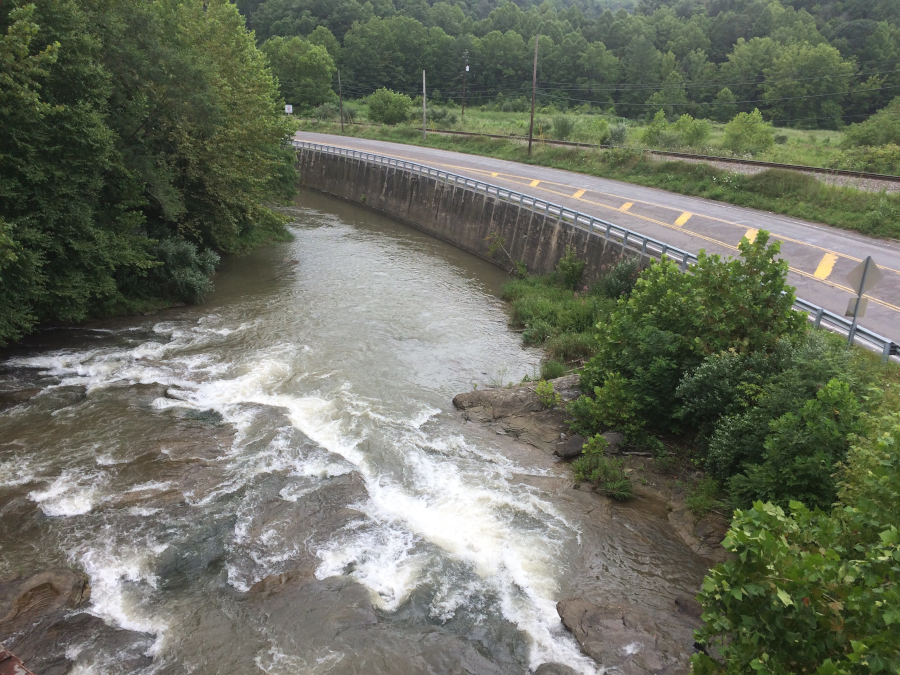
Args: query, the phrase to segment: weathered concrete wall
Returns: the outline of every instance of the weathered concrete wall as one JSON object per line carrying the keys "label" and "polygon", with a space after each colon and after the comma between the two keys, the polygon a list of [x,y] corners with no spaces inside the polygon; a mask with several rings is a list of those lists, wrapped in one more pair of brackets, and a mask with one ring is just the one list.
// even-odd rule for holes
{"label": "weathered concrete wall", "polygon": [[[570,245],[586,263],[584,282],[589,283],[598,277],[602,266],[614,263],[626,252],[630,255],[639,255],[638,251],[624,250],[621,243],[607,240],[596,232],[592,233],[559,220],[478,192],[394,167],[388,167],[358,159],[325,153],[305,148],[297,151],[297,163],[301,185],[369,208],[457,246],[509,270],[514,267],[514,260],[523,262],[531,274],[542,274],[552,271]],[[490,243],[500,237],[507,254],[501,251],[489,256]]]}

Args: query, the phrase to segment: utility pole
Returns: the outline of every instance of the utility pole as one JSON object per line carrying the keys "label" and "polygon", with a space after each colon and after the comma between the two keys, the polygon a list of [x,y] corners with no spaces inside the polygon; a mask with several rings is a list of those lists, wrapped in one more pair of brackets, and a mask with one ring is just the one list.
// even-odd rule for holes
{"label": "utility pole", "polygon": [[535,106],[536,88],[537,60],[538,58],[539,34],[535,35],[535,46],[533,72],[533,85],[531,107],[531,119],[529,132],[528,155],[531,155],[533,137],[534,115]]}
{"label": "utility pole", "polygon": [[463,82],[462,106],[461,113],[461,124],[464,125],[465,102],[466,100],[466,77],[469,70],[468,59],[468,53],[465,49],[464,54],[465,66]]}
{"label": "utility pole", "polygon": [[341,127],[342,135],[344,132],[344,119],[342,99],[342,91],[340,74],[340,70],[338,70],[339,95],[340,107],[340,111]]}
{"label": "utility pole", "polygon": [[423,143],[426,139],[426,74],[424,69],[423,72],[422,100],[423,107],[422,109],[423,119]]}

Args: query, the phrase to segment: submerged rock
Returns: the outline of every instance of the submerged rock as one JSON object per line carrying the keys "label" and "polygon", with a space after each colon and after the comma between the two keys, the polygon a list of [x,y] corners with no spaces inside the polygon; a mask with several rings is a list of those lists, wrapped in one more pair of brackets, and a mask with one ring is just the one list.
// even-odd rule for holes
{"label": "submerged rock", "polygon": [[580,644],[583,651],[605,668],[615,668],[628,675],[679,675],[689,673],[689,651],[677,641],[665,633],[650,616],[637,611],[613,606],[593,604],[579,598],[561,600],[557,605],[557,610],[563,622]]}
{"label": "submerged rock", "polygon": [[20,658],[29,669],[41,675],[62,675],[69,672],[73,665],[67,655],[74,651],[86,657],[92,648],[90,644],[115,645],[120,665],[131,671],[150,664],[151,659],[143,655],[152,643],[151,637],[142,634],[110,627],[99,618],[75,611],[86,605],[91,594],[87,574],[67,568],[51,568],[26,577],[21,577],[0,582],[0,641]]}
{"label": "submerged rock", "polygon": [[541,665],[534,671],[534,675],[578,675],[578,672],[571,667],[555,663],[546,663]]}
{"label": "submerged rock", "polygon": [[0,411],[16,406],[29,400],[41,392],[42,388],[28,388],[14,391],[0,391]]}

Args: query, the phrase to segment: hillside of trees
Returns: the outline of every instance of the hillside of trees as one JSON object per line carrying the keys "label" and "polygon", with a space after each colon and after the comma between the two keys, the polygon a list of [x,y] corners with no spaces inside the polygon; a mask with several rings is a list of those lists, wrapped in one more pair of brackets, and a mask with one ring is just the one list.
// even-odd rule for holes
{"label": "hillside of trees", "polygon": [[[682,114],[725,120],[758,107],[767,120],[781,126],[834,129],[865,119],[900,93],[900,14],[896,0],[651,0],[511,2],[504,0],[461,0],[457,2],[418,0],[238,0],[260,44],[277,37],[289,42],[321,62],[315,77],[336,87],[335,71],[340,70],[345,95],[360,97],[383,87],[415,96],[421,89],[421,71],[425,68],[434,99],[460,102],[465,64],[469,65],[467,102],[471,105],[500,102],[511,110],[523,107],[530,96],[534,35],[541,34],[538,73],[540,100],[561,109],[588,106],[632,118],[646,118],[663,108],[673,119]],[[321,88],[317,94],[288,96],[289,102],[313,106],[332,100],[334,94]],[[274,68],[284,88],[296,83],[299,75]]]}
{"label": "hillside of trees", "polygon": [[30,4],[0,3],[0,346],[15,340],[38,325],[139,310],[172,301],[195,302],[211,289],[210,277],[222,253],[239,251],[284,232],[282,218],[265,205],[293,193],[292,153],[284,146],[293,129],[266,60],[234,5],[221,0],[38,0]]}

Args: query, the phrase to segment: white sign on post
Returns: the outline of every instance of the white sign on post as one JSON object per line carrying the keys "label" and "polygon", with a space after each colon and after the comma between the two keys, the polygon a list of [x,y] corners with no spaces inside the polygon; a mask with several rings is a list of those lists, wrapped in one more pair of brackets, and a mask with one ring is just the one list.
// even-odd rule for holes
{"label": "white sign on post", "polygon": [[291,105],[285,105],[285,113],[288,114],[292,114],[293,112],[293,106]]}

